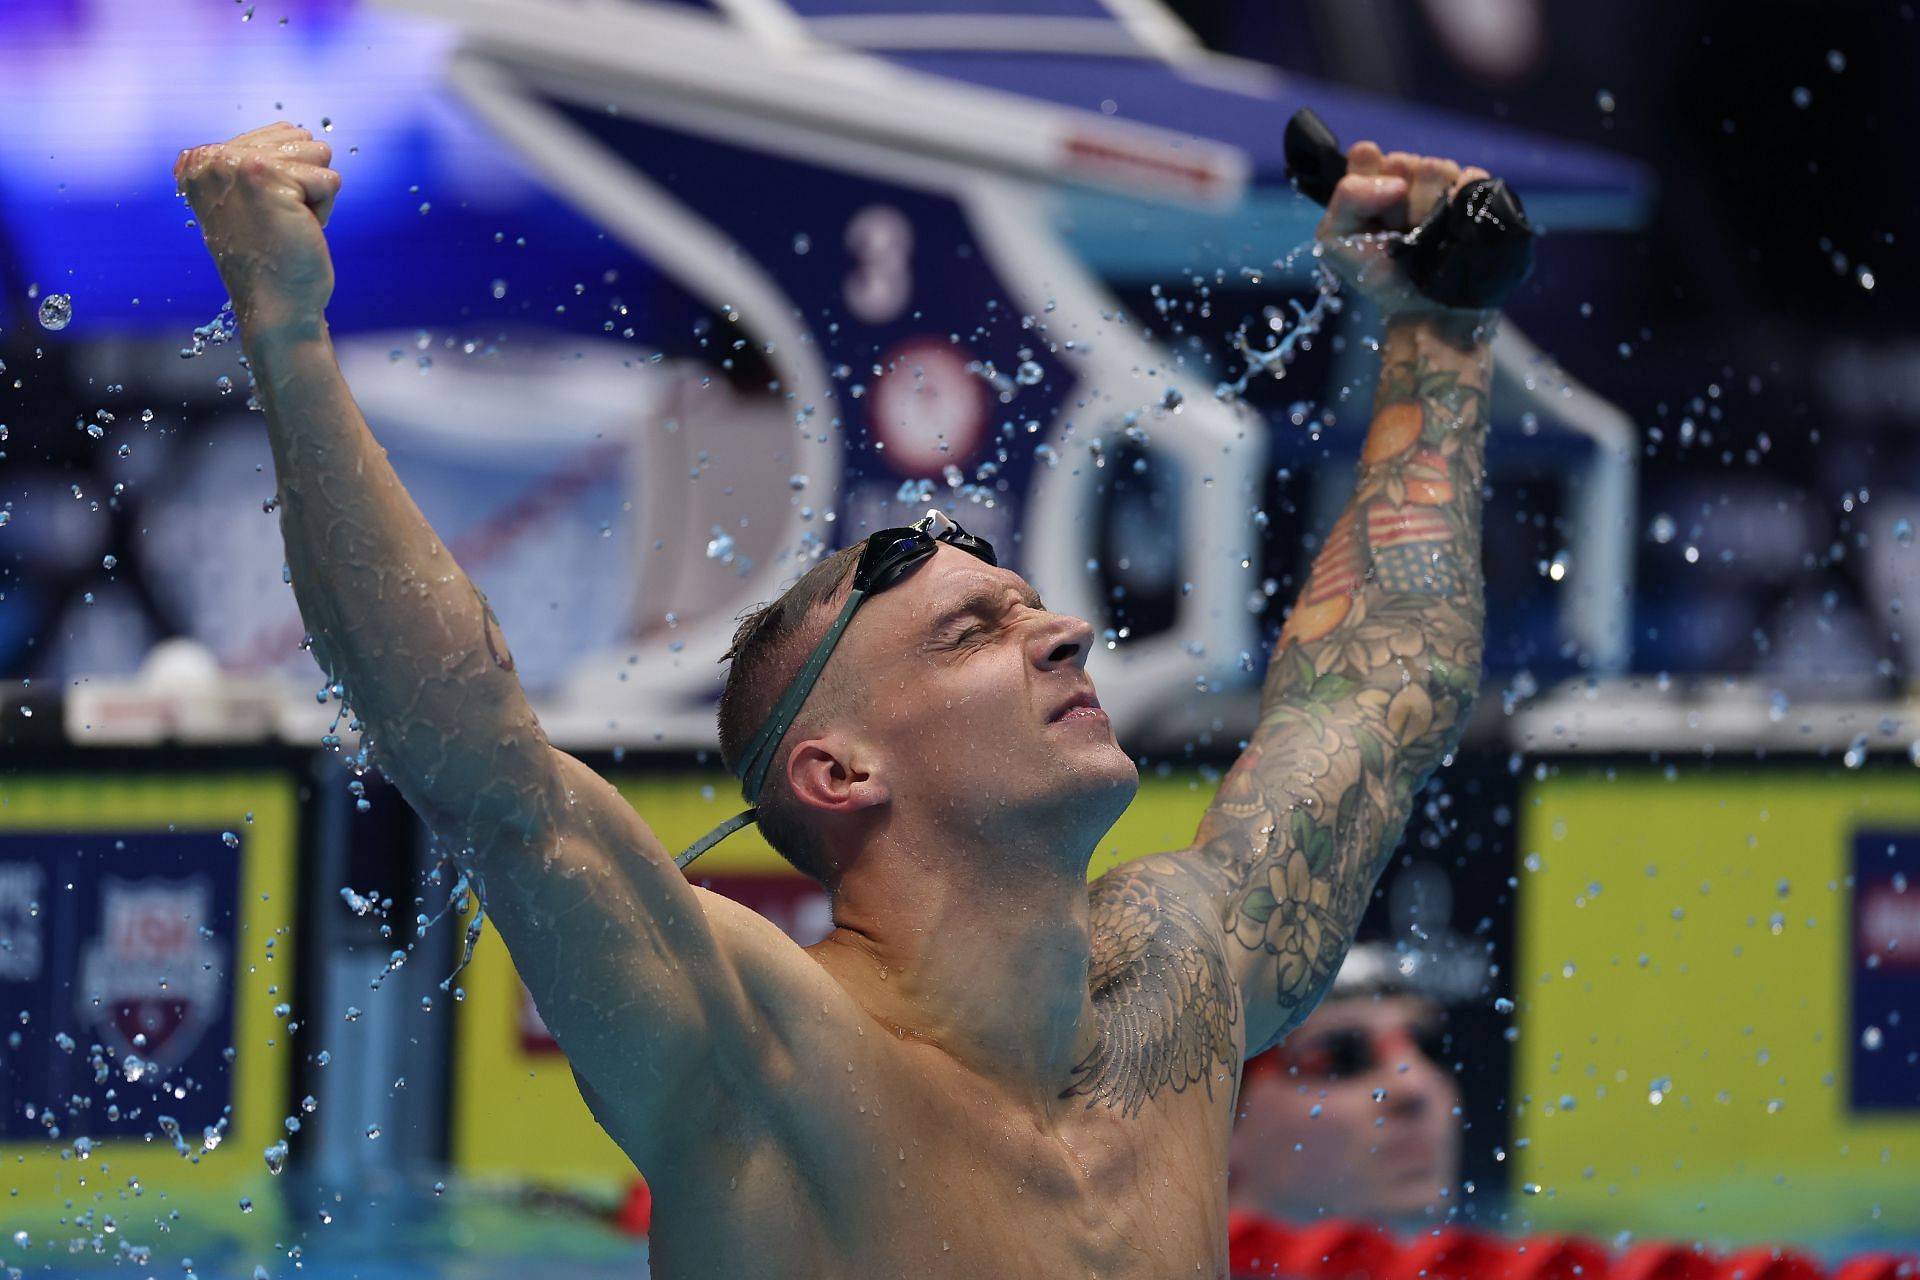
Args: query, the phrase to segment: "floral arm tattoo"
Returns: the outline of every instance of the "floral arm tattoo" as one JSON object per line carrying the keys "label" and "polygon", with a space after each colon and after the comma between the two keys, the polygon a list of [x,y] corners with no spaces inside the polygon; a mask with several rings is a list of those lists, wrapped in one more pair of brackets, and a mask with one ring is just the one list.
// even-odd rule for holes
{"label": "floral arm tattoo", "polygon": [[1481,492],[1492,360],[1484,335],[1449,319],[1390,322],[1379,387],[1353,497],[1334,526],[1275,648],[1263,688],[1260,726],[1223,784],[1197,835],[1198,868],[1218,884],[1234,965],[1250,1010],[1279,1006],[1275,1037],[1310,1012],[1340,965],[1380,872],[1397,843],[1420,787],[1457,744],[1479,682],[1485,621],[1481,556]]}
{"label": "floral arm tattoo", "polygon": [[[1095,994],[1104,1032],[1159,985],[1167,1043],[1085,1064],[1077,1091],[1133,1096],[1184,1083],[1166,1064],[1226,1053],[1245,1011],[1248,1056],[1270,1045],[1312,1010],[1344,958],[1378,875],[1398,842],[1420,786],[1456,745],[1479,680],[1484,622],[1480,513],[1491,355],[1483,333],[1450,316],[1397,318],[1388,324],[1379,388],[1352,500],[1334,525],[1277,643],[1264,684],[1259,727],[1224,780],[1190,851],[1123,864],[1095,885],[1092,922],[1095,971],[1124,1003]],[[1156,946],[1142,944],[1141,905],[1174,896],[1211,905],[1226,934],[1221,966],[1239,997],[1194,997],[1196,963],[1168,964],[1169,952],[1210,949],[1176,911],[1159,914]],[[1126,1070],[1153,1076],[1142,1084],[1123,1079]],[[1114,976],[1132,967],[1141,972],[1126,982]]]}

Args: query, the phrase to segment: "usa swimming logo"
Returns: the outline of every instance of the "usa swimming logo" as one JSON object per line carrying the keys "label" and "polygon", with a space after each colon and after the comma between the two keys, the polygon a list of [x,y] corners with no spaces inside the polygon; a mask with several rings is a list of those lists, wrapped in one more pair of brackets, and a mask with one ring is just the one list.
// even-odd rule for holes
{"label": "usa swimming logo", "polygon": [[150,879],[131,882],[108,878],[101,885],[99,934],[83,945],[79,970],[79,1018],[92,1034],[119,1057],[135,1055],[164,1073],[188,1058],[217,1017],[225,992],[225,976],[210,924],[213,906],[212,886],[204,877],[185,880]]}

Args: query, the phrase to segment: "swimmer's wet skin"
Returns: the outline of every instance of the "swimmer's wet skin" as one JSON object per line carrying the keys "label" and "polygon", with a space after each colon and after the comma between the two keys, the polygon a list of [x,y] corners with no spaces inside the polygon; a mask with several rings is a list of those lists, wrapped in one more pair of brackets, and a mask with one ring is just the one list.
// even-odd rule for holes
{"label": "swimmer's wet skin", "polygon": [[[652,831],[600,777],[547,742],[522,692],[496,619],[397,481],[340,376],[324,317],[334,278],[322,229],[340,187],[325,143],[283,123],[182,154],[176,173],[232,297],[269,426],[288,565],[317,659],[366,723],[384,771],[482,884],[488,909],[600,1120],[656,1189],[652,1266],[661,1277],[1225,1276],[1227,1143],[1240,1063],[1304,1017],[1333,976],[1421,783],[1457,739],[1478,679],[1482,635],[1479,510],[1491,315],[1437,310],[1411,289],[1370,231],[1403,229],[1472,175],[1451,164],[1356,144],[1321,229],[1325,263],[1385,309],[1382,379],[1353,499],[1330,535],[1270,661],[1260,723],[1189,846],[1127,864],[1086,888],[1090,853],[1138,786],[1086,676],[1089,624],[1050,612],[1018,575],[944,544],[853,616],[800,715],[778,743],[768,787],[812,846],[834,895],[835,933],[804,951],[751,911],[690,885]],[[846,597],[840,582],[805,616],[764,701],[768,707]]]}

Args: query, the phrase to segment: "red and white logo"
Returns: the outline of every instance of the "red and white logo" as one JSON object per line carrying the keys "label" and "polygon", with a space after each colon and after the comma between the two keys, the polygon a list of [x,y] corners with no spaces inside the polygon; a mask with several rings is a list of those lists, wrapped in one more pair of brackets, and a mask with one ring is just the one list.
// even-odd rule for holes
{"label": "red and white logo", "polygon": [[153,879],[131,882],[108,878],[101,886],[101,932],[82,947],[77,993],[80,1021],[117,1056],[135,1055],[167,1071],[187,1059],[221,1010],[226,974],[212,932],[212,890],[204,877],[183,880]]}
{"label": "red and white logo", "polygon": [[1868,957],[1877,956],[1879,965],[1887,969],[1920,969],[1920,893],[1910,894],[1897,889],[1890,880],[1882,879],[1862,884],[1858,891],[1856,940],[1859,959],[1864,962]]}

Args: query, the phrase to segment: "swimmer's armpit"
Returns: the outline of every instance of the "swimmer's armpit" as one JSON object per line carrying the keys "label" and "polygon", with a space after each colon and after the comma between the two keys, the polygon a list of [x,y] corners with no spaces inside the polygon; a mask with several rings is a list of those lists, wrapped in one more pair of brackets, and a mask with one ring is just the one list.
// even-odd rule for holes
{"label": "swimmer's armpit", "polygon": [[1379,389],[1354,496],[1329,535],[1276,646],[1263,689],[1261,724],[1219,790],[1186,857],[1219,909],[1232,963],[1247,1003],[1248,1054],[1265,1047],[1310,1011],[1340,966],[1381,868],[1399,840],[1420,786],[1457,742],[1479,681],[1484,625],[1480,509],[1491,356],[1482,334],[1466,342],[1443,321],[1409,316],[1389,321]]}

